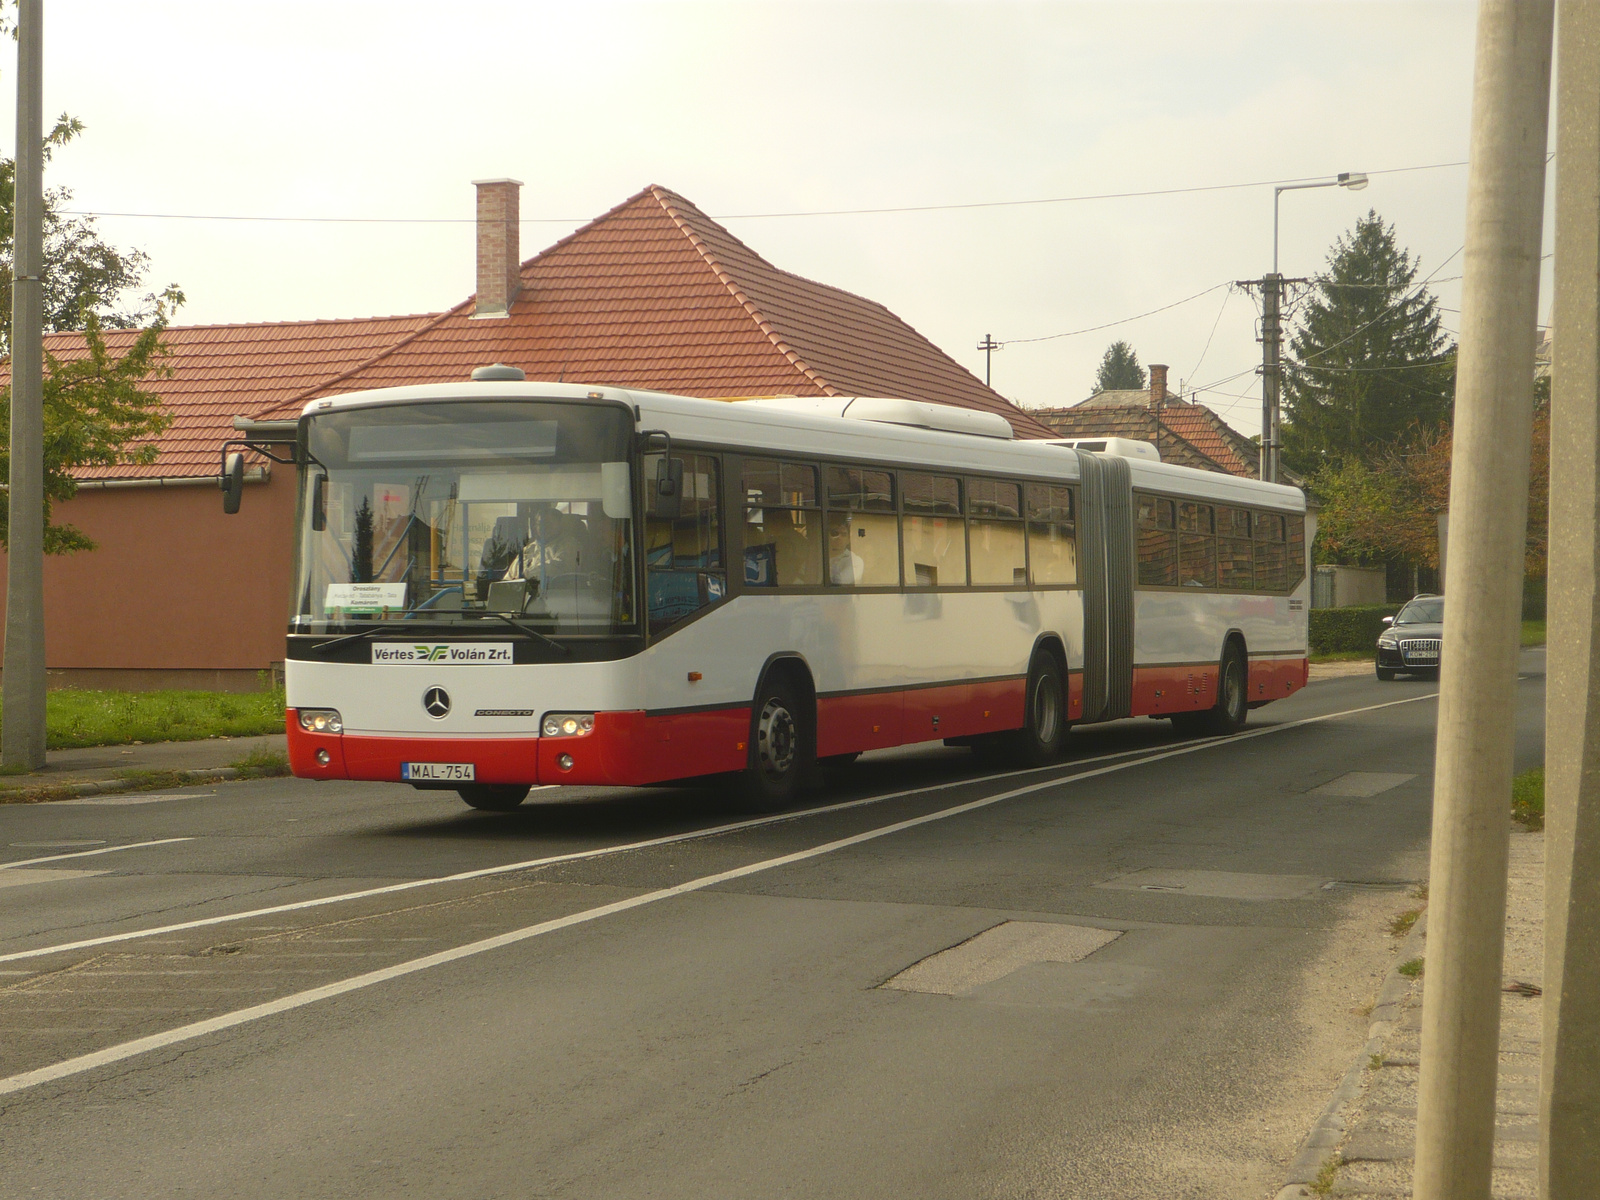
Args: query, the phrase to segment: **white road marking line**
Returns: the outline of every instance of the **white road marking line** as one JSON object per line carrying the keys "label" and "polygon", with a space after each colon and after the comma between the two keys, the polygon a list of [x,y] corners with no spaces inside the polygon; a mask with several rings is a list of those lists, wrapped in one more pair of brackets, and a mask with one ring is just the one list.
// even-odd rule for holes
{"label": "white road marking line", "polygon": [[[845,811],[900,798],[1050,771],[1070,771],[1079,766],[1147,753],[1148,746],[1044,767],[998,773],[906,789],[825,806],[755,818],[634,842],[551,856],[300,901],[86,939],[0,955],[0,963],[11,962],[289,912],[298,911],[423,888],[637,851]],[[1247,731],[1226,738],[1194,739],[1171,746],[1163,753],[1139,759],[1144,762],[1215,746],[1223,746],[1315,723],[1438,697],[1435,692]],[[1053,783],[1089,776],[1081,773],[1059,776]]]}
{"label": "white road marking line", "polygon": [[88,796],[56,801],[52,803],[57,806],[121,806],[140,805],[187,798],[203,798],[216,796],[216,791],[200,793],[166,793],[156,794],[128,792],[97,796]]}
{"label": "white road marking line", "polygon": [[109,853],[132,849],[190,841],[195,839],[188,837],[176,837],[123,845],[105,847],[97,849],[40,857],[31,859],[0,863],[0,870],[30,866],[37,864]]}
{"label": "white road marking line", "polygon": [[0,1079],[0,1095],[10,1094],[204,1036],[556,932],[786,866],[793,865],[928,824],[983,809],[1017,797],[1193,753],[1211,746],[1231,745],[1251,738],[1438,696],[1431,694],[1320,716],[1169,750],[1136,760],[1026,785],[862,832],[799,851],[741,866],[542,922],[273,1000]]}
{"label": "white road marking line", "polygon": [[0,889],[54,882],[70,881],[82,878],[103,875],[105,871],[39,868],[10,871],[0,875]]}
{"label": "white road marking line", "polygon": [[[781,813],[639,841],[477,869],[446,876],[421,879],[318,898],[87,939],[25,951],[0,954],[1,963],[217,925],[450,883],[459,882],[657,847],[852,809],[907,796],[1050,770],[1069,770],[1075,767],[1148,752],[1148,746],[1045,767],[980,776],[894,792],[816,808]],[[1196,745],[1196,740],[1177,744],[1181,746]]]}

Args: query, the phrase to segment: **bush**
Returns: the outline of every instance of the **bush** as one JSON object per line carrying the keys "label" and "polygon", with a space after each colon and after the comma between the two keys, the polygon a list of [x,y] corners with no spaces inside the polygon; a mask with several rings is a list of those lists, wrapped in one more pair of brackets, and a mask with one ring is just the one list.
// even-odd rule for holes
{"label": "bush", "polygon": [[1544,829],[1544,767],[1539,767],[1516,775],[1513,780],[1512,807],[1512,817],[1530,830]]}
{"label": "bush", "polygon": [[1340,652],[1375,651],[1376,640],[1386,627],[1382,619],[1386,616],[1394,616],[1399,610],[1400,605],[1370,605],[1327,609],[1313,609],[1309,615],[1309,649],[1314,655]]}

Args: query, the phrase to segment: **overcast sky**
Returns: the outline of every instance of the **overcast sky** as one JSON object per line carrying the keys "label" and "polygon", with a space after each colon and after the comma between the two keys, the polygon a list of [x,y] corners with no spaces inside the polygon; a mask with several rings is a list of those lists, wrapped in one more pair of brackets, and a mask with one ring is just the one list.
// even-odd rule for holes
{"label": "overcast sky", "polygon": [[[1286,193],[1280,254],[1285,275],[1317,273],[1334,238],[1372,206],[1432,272],[1462,245],[1466,169],[1404,170],[1466,158],[1474,11],[1469,3],[683,3],[411,3],[406,0],[253,3],[45,0],[45,111],[79,116],[88,130],[49,165],[46,185],[71,187],[74,209],[106,214],[442,219],[448,223],[302,223],[101,216],[104,236],[152,256],[151,287],[178,281],[189,296],[181,323],[271,321],[437,311],[473,290],[472,178],[512,176],[524,184],[524,257],[653,182],[681,192],[777,266],[879,300],[982,377],[982,335],[1010,343],[993,357],[994,387],[1026,406],[1080,401],[1109,341],[1126,337],[1145,363],[1162,362],[1246,434],[1259,429],[1255,304],[1228,288],[1109,330],[1024,342],[1121,320],[1271,268],[1272,186],[1141,197],[851,216],[734,216],[1050,199],[1372,172],[1371,187]],[[15,77],[7,60],[0,81],[8,137]],[[1460,285],[1446,281],[1437,292],[1453,310]],[[1459,276],[1459,256],[1438,275]]]}

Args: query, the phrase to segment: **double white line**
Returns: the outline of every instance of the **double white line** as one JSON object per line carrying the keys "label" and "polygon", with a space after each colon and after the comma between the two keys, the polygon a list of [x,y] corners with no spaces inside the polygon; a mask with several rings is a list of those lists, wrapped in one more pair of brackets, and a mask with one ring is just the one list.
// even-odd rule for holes
{"label": "double white line", "polygon": [[[1238,734],[1231,738],[1193,742],[1125,762],[1014,788],[806,849],[705,876],[529,926],[121,1044],[0,1080],[0,1096],[76,1075],[153,1051],[552,933],[876,840],[893,834],[974,811],[1046,789],[1331,720],[1437,697],[1435,692],[1395,701],[1332,713]],[[757,819],[643,842],[493,868],[240,914],[9,955],[4,961],[165,932],[440,883],[665,844],[851,808],[936,789],[926,788],[878,796],[800,813]],[[981,779],[938,786],[945,787],[985,781]]]}

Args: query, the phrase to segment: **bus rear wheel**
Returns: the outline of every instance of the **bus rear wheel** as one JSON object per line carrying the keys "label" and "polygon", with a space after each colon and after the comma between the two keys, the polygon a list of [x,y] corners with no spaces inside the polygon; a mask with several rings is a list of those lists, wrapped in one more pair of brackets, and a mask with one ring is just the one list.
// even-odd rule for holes
{"label": "bus rear wheel", "polygon": [[1201,712],[1178,714],[1172,718],[1175,730],[1182,736],[1229,736],[1243,729],[1248,718],[1248,664],[1242,647],[1237,641],[1227,644],[1218,677],[1218,699],[1214,708]]}
{"label": "bus rear wheel", "polygon": [[812,775],[815,765],[813,722],[797,687],[786,674],[776,674],[764,680],[753,705],[751,759],[749,767],[737,778],[737,794],[742,806],[750,811],[773,811],[791,804],[800,792],[804,781]]}
{"label": "bus rear wheel", "polygon": [[1049,650],[1041,649],[1035,652],[1029,667],[1025,697],[1025,726],[1013,735],[1012,742],[1016,756],[1024,766],[1043,766],[1058,760],[1064,752],[1067,732],[1066,680],[1059,661]]}
{"label": "bus rear wheel", "polygon": [[475,809],[496,812],[510,812],[519,807],[532,789],[527,785],[469,785],[456,789],[462,800]]}

